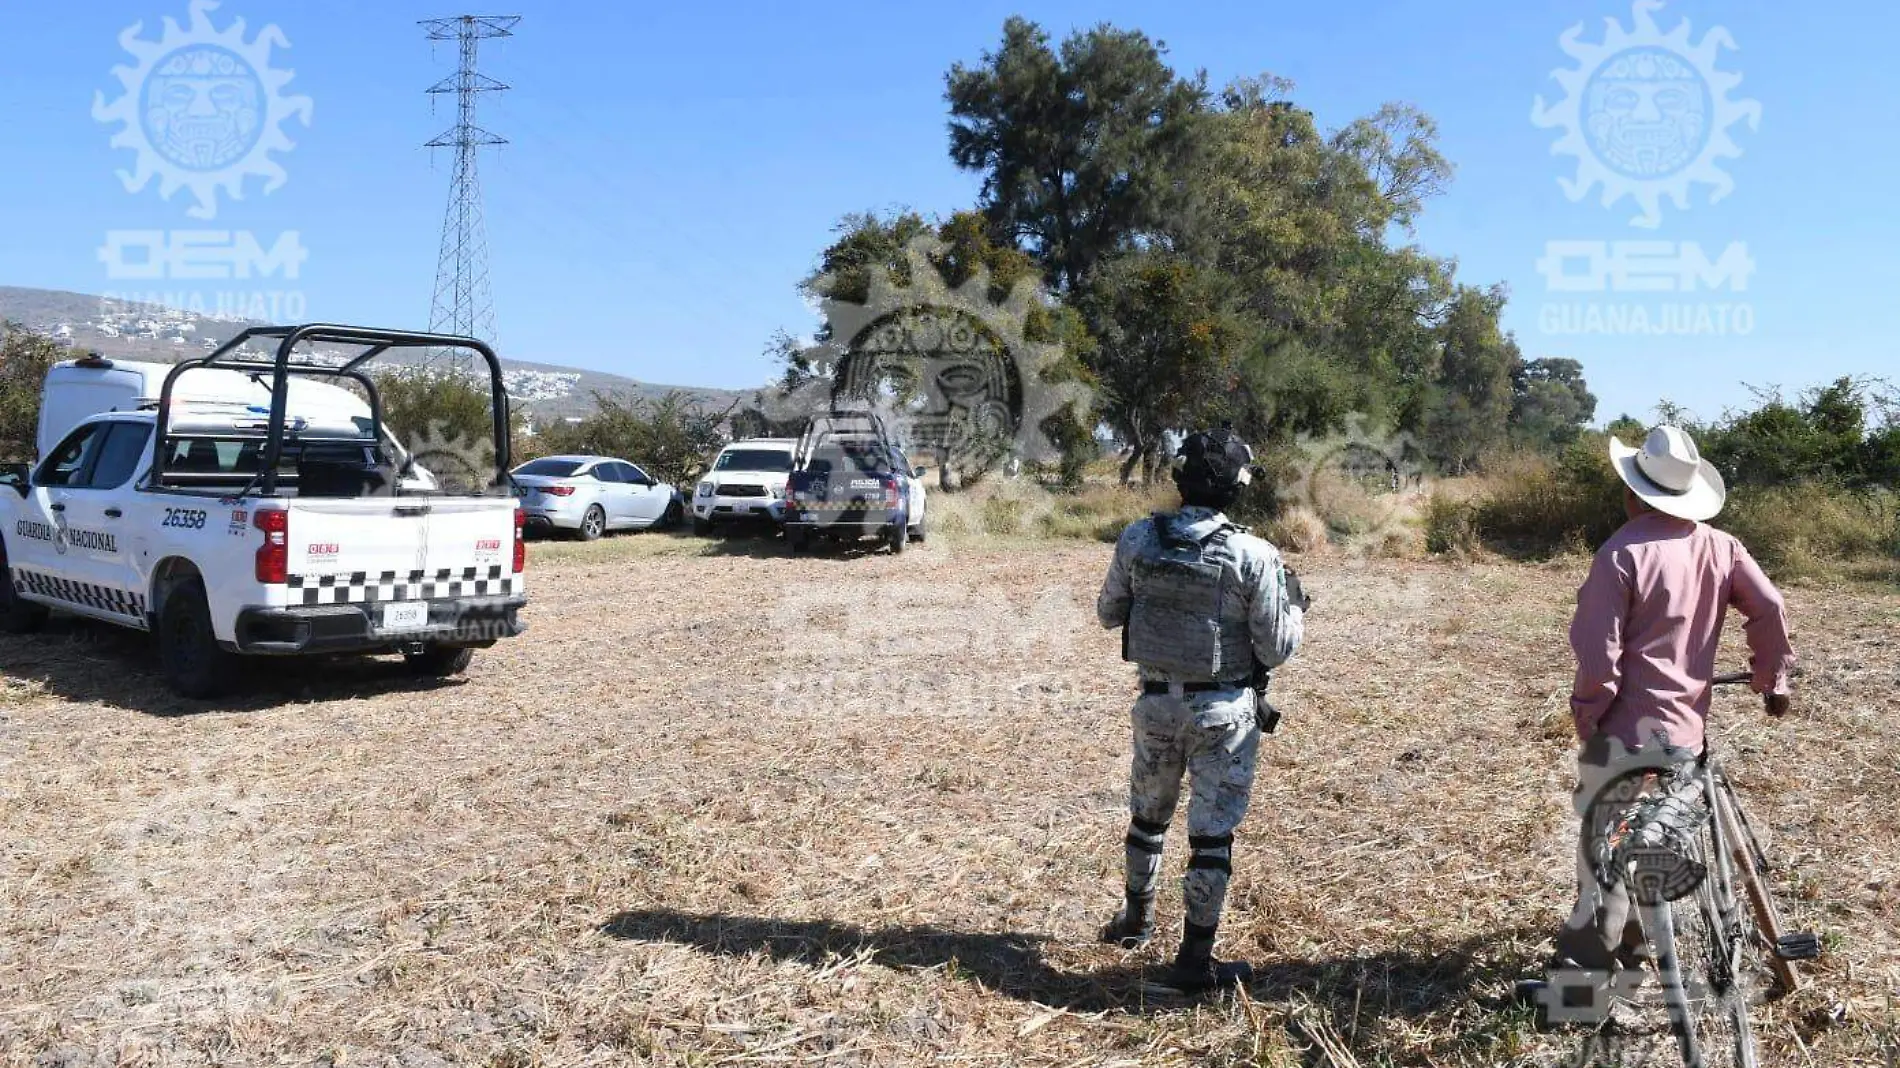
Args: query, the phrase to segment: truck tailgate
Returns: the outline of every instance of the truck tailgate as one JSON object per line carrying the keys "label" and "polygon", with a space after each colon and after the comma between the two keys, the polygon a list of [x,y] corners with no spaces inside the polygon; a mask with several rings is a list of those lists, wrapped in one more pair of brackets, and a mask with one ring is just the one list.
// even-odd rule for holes
{"label": "truck tailgate", "polygon": [[[515,503],[507,498],[416,498],[328,499],[299,498],[290,502],[290,586],[294,590],[350,586],[351,595],[321,598],[310,603],[481,595],[504,592],[494,580],[513,578],[507,589],[519,591],[519,576],[512,576]],[[406,587],[400,591],[375,589],[393,584]]]}

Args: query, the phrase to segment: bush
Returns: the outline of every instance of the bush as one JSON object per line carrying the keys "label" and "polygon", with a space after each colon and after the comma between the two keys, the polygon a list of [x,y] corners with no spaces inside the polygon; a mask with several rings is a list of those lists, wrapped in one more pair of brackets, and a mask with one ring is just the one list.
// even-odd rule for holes
{"label": "bush", "polygon": [[1326,551],[1331,545],[1331,534],[1327,522],[1305,507],[1295,506],[1280,510],[1280,514],[1257,528],[1256,532],[1281,550],[1305,554]]}
{"label": "bush", "polygon": [[1477,510],[1474,502],[1444,490],[1433,492],[1427,503],[1424,515],[1425,540],[1427,551],[1440,554],[1466,554],[1476,550],[1480,543],[1477,520]]}
{"label": "bush", "polygon": [[556,423],[546,428],[534,442],[538,456],[558,453],[609,456],[631,461],[659,479],[689,494],[695,481],[708,469],[714,454],[728,441],[723,426],[732,409],[713,412],[684,392],[672,391],[656,399],[640,396],[622,398],[596,391],[593,395],[595,412],[577,423]]}
{"label": "bush", "polygon": [[1807,576],[1828,572],[1833,564],[1882,556],[1900,558],[1900,502],[1891,490],[1851,491],[1819,483],[1734,491],[1715,525],[1736,535],[1768,570],[1782,576]]}
{"label": "bush", "polygon": [[[1426,506],[1426,548],[1437,553],[1468,552],[1481,545],[1513,555],[1544,556],[1567,551],[1589,551],[1601,545],[1625,520],[1622,483],[1609,463],[1603,435],[1593,433],[1552,462],[1526,456],[1495,464],[1467,499],[1440,489]],[[1838,564],[1877,557],[1900,558],[1900,498],[1886,489],[1854,490],[1829,481],[1807,481],[1760,488],[1743,482],[1731,487],[1726,507],[1712,524],[1738,536],[1768,571],[1783,577],[1825,573]]]}
{"label": "bush", "polygon": [[1599,545],[1624,522],[1622,484],[1608,462],[1606,437],[1594,433],[1584,435],[1553,461],[1530,455],[1516,457],[1505,464],[1495,465],[1484,480],[1488,490],[1472,501],[1470,523],[1473,535],[1494,547],[1517,554],[1542,555]]}
{"label": "bush", "polygon": [[1041,530],[1049,536],[1114,542],[1128,525],[1155,512],[1178,507],[1179,501],[1171,487],[1148,487],[1109,485],[1098,485],[1085,488],[1076,493],[1053,498],[1048,509],[1040,518]]}
{"label": "bush", "polygon": [[67,354],[55,341],[10,322],[0,324],[0,461],[28,461],[34,458],[41,398],[46,374],[53,364]]}

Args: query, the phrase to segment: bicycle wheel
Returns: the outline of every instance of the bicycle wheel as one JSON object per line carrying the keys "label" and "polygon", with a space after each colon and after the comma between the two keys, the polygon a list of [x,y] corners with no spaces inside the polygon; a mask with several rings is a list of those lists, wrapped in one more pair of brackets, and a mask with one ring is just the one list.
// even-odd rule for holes
{"label": "bicycle wheel", "polygon": [[[1671,993],[1665,976],[1665,996],[1686,1064],[1694,1068],[1759,1068],[1748,1014],[1765,977],[1760,940],[1741,894],[1723,818],[1710,818],[1697,844],[1706,851],[1707,875],[1693,893],[1669,903],[1668,910],[1679,974],[1679,989]],[[1717,772],[1704,774],[1705,797],[1713,806],[1725,803],[1713,780]]]}

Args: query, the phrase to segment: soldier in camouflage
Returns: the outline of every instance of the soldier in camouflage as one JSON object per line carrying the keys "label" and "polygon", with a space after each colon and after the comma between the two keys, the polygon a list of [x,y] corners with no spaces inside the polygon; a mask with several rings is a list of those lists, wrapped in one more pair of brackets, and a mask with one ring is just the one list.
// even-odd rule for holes
{"label": "soldier in camouflage", "polygon": [[1252,451],[1228,429],[1192,434],[1177,454],[1173,475],[1184,504],[1178,513],[1159,513],[1131,525],[1121,536],[1097,606],[1103,626],[1123,628],[1123,658],[1137,663],[1143,692],[1133,708],[1133,754],[1124,907],[1104,931],[1104,939],[1130,949],[1148,942],[1155,926],[1155,895],[1165,835],[1175,810],[1184,772],[1190,781],[1184,938],[1169,974],[1169,985],[1192,993],[1250,980],[1250,966],[1215,960],[1213,950],[1231,871],[1233,832],[1247,809],[1261,730],[1271,730],[1276,716],[1266,701],[1266,674],[1292,656],[1301,639],[1307,600],[1274,546],[1229,521],[1223,513],[1251,478]]}

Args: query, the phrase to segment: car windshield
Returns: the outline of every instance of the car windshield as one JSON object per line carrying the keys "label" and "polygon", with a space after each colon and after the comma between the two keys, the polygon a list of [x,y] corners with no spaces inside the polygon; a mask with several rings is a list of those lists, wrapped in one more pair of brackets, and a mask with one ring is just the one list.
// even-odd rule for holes
{"label": "car windshield", "polygon": [[571,476],[583,465],[583,461],[552,459],[538,459],[523,465],[515,470],[516,475],[540,476],[562,478]]}
{"label": "car windshield", "polygon": [[789,451],[768,449],[729,449],[720,454],[715,464],[716,471],[772,472],[789,472],[792,466],[792,457]]}

